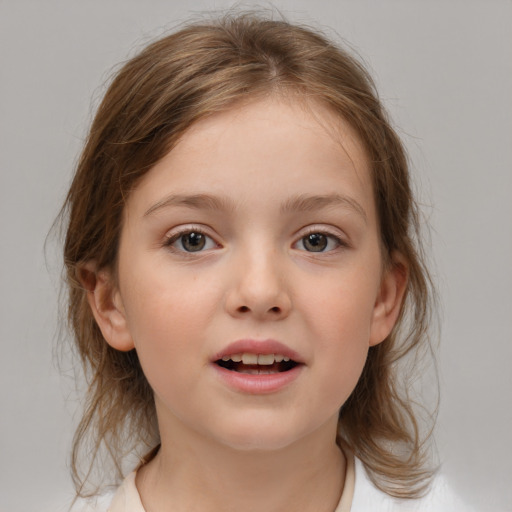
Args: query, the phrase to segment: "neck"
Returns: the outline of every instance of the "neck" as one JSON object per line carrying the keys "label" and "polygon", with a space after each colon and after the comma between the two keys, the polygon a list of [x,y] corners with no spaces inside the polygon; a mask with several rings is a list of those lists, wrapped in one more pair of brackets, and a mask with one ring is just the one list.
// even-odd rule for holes
{"label": "neck", "polygon": [[195,432],[188,432],[186,436],[162,436],[162,446],[156,457],[137,472],[137,485],[146,512],[171,512],[199,510],[203,512],[224,511],[229,512],[243,510],[247,512],[259,511],[278,512],[289,510],[333,512],[340,498],[345,474],[345,458],[335,442],[335,428],[330,432],[316,432],[289,446],[276,450],[240,450],[203,438]]}

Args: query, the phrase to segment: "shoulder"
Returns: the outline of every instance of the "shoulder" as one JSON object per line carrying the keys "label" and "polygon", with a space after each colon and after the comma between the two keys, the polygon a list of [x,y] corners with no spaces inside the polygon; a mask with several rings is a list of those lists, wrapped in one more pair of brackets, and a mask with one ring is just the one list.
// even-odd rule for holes
{"label": "shoulder", "polygon": [[356,458],[355,463],[355,486],[351,512],[373,512],[377,510],[384,512],[474,512],[474,509],[467,504],[454,492],[445,478],[441,474],[435,477],[428,493],[423,497],[416,499],[403,499],[393,498],[380,490],[371,482],[361,461]]}

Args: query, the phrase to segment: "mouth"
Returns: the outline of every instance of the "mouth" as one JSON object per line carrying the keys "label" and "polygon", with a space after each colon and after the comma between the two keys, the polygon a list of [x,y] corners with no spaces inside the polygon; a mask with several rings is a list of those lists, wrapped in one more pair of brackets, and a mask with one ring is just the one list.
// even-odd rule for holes
{"label": "mouth", "polygon": [[289,357],[279,354],[238,353],[224,356],[220,359],[215,360],[215,364],[225,369],[238,373],[256,375],[268,375],[288,372],[300,364]]}
{"label": "mouth", "polygon": [[263,340],[251,339],[240,339],[228,345],[211,359],[213,367],[217,369],[217,375],[227,387],[238,393],[253,395],[265,395],[282,392],[286,389],[302,375],[303,369],[307,366],[305,361],[300,354],[287,345],[276,340],[270,339]]}

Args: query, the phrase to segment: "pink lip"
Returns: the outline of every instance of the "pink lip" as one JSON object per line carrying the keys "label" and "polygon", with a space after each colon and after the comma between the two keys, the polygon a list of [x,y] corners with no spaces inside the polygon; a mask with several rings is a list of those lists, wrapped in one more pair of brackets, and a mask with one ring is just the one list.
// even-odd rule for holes
{"label": "pink lip", "polygon": [[255,395],[260,395],[278,392],[294,381],[304,369],[304,365],[300,364],[285,372],[270,374],[247,374],[229,370],[213,363],[211,365],[216,372],[219,378],[230,388],[238,392]]}
{"label": "pink lip", "polygon": [[298,363],[302,363],[304,362],[297,352],[294,351],[282,343],[271,339],[264,340],[242,339],[243,340],[238,340],[230,344],[221,351],[215,355],[213,357],[212,361],[216,361],[225,356],[229,356],[235,354],[247,353],[256,354],[279,354],[289,358]]}
{"label": "pink lip", "polygon": [[[303,360],[297,353],[285,345],[274,340],[258,340],[247,339],[243,340],[239,340],[229,345],[213,357],[212,362],[212,366],[221,380],[229,387],[236,391],[253,395],[274,393],[279,391],[294,381],[300,374],[304,368]],[[267,354],[279,354],[287,357],[299,364],[288,371],[270,374],[253,374],[241,373],[227,369],[214,363],[223,357],[242,353]]]}

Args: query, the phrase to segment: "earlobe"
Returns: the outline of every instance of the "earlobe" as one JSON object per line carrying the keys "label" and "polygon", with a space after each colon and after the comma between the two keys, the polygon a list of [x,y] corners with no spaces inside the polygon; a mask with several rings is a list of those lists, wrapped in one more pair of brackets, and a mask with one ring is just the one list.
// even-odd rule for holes
{"label": "earlobe", "polygon": [[370,337],[370,346],[374,346],[384,341],[391,332],[399,317],[407,287],[408,277],[408,266],[403,256],[398,253],[393,253],[388,267],[385,271],[381,283],[378,296],[374,307]]}
{"label": "earlobe", "polygon": [[111,273],[105,270],[96,270],[94,263],[88,263],[81,268],[78,273],[78,278],[82,285],[86,291],[88,302],[94,317],[107,343],[114,348],[121,351],[128,351],[134,348],[134,343],[127,325],[125,311],[119,291],[114,285]]}

